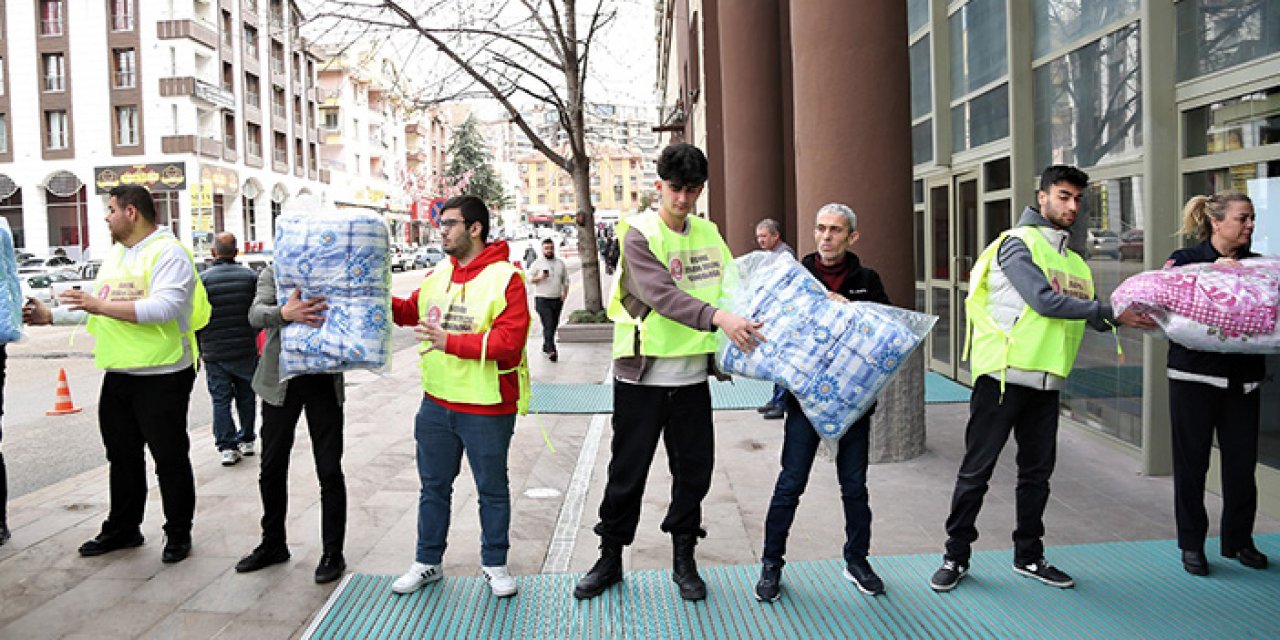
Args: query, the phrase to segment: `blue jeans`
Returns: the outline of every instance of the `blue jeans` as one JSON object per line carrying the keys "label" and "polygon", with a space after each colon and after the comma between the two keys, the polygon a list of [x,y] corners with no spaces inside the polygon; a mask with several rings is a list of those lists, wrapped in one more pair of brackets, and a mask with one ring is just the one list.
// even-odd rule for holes
{"label": "blue jeans", "polygon": [[[258,361],[257,356],[238,360],[218,361],[205,361],[206,381],[212,399],[213,419],[213,433],[218,451],[235,449],[240,442],[251,442],[255,440],[256,398],[251,383]],[[241,428],[237,432],[231,413],[231,405],[234,398]]]}
{"label": "blue jeans", "polygon": [[481,532],[481,558],[483,566],[501,566],[507,563],[511,509],[508,476],[508,452],[515,425],[515,414],[493,416],[468,414],[447,409],[425,395],[415,419],[416,460],[421,483],[418,519],[418,537],[415,560],[425,564],[440,564],[445,550],[450,519],[453,483],[459,472],[464,449],[477,486]]}
{"label": "blue jeans", "polygon": [[[762,562],[783,565],[787,538],[801,497],[806,488],[817,449],[821,445],[820,437],[791,395],[787,394],[787,412],[781,466],[766,518]],[[837,477],[840,485],[845,521],[846,542],[842,551],[846,562],[865,560],[869,550],[871,515],[866,480],[868,461],[870,414],[856,421],[841,439],[835,462]]]}

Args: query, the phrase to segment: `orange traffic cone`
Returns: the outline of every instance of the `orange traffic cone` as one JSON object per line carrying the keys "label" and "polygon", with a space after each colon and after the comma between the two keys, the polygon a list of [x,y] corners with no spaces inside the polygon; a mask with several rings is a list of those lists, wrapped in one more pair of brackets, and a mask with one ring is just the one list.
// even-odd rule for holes
{"label": "orange traffic cone", "polygon": [[72,414],[80,412],[81,408],[75,407],[72,400],[66,376],[65,369],[60,368],[59,371],[55,405],[53,409],[46,411],[46,415],[51,416]]}

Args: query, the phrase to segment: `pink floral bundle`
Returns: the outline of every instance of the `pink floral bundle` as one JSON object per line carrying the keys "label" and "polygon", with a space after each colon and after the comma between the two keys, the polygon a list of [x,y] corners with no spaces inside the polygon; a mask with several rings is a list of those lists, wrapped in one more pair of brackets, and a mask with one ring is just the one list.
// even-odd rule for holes
{"label": "pink floral bundle", "polygon": [[1111,296],[1111,303],[1117,315],[1132,305],[1151,314],[1160,323],[1168,338],[1191,348],[1232,352],[1267,352],[1280,347],[1280,338],[1275,332],[1280,296],[1280,258],[1253,258],[1240,261],[1239,266],[1211,263],[1200,263],[1140,273],[1125,280]]}

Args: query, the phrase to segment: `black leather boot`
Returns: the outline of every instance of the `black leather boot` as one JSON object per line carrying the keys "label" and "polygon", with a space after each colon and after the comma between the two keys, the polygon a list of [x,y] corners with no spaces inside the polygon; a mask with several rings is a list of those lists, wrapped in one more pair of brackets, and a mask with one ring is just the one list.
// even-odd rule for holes
{"label": "black leather boot", "polygon": [[673,580],[678,585],[681,597],[686,600],[699,601],[706,598],[706,585],[698,574],[694,551],[698,537],[694,534],[673,534]]}
{"label": "black leather boot", "polygon": [[622,581],[622,545],[608,542],[602,542],[600,547],[601,551],[600,557],[590,570],[578,582],[574,589],[573,596],[579,600],[593,598],[599,595],[609,587]]}

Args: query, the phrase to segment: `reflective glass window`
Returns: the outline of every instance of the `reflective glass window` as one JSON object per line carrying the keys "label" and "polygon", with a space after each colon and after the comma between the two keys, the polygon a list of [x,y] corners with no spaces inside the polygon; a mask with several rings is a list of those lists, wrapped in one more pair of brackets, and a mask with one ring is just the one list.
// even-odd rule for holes
{"label": "reflective glass window", "polygon": [[1007,71],[1007,48],[1005,0],[972,0],[949,17],[949,30],[951,37],[951,60],[952,100],[961,97],[1004,76]]}
{"label": "reflective glass window", "polygon": [[930,38],[926,36],[910,47],[909,52],[911,103],[911,115],[912,119],[928,114],[932,108],[930,49]]}
{"label": "reflective glass window", "polygon": [[1036,0],[1032,5],[1034,25],[1034,57],[1041,57],[1106,26],[1136,15],[1140,9],[1140,0]]}
{"label": "reflective glass window", "polygon": [[1280,3],[1275,0],[1183,0],[1175,4],[1176,18],[1178,80],[1187,80],[1280,52]]}
{"label": "reflective glass window", "polygon": [[1208,155],[1275,144],[1280,143],[1280,85],[1260,91],[1207,105],[1183,113],[1185,137],[1185,153],[1187,157]]}
{"label": "reflective glass window", "polygon": [[1142,147],[1142,103],[1138,23],[1133,23],[1072,52],[1038,67],[1033,72],[1033,98],[1035,110],[1034,140],[1037,166],[1052,164],[1073,164],[1086,168],[1104,162],[1137,157]]}

